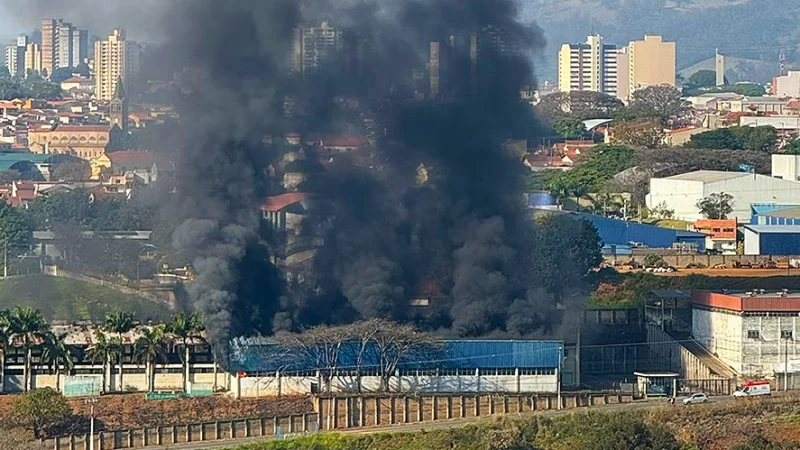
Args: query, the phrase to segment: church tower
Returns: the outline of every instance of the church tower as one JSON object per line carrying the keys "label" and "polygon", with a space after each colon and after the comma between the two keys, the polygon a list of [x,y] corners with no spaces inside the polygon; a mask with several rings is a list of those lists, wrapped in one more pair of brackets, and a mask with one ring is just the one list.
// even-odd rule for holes
{"label": "church tower", "polygon": [[128,101],[121,78],[118,78],[115,89],[113,99],[110,101],[109,116],[112,128],[116,126],[126,135],[128,131]]}

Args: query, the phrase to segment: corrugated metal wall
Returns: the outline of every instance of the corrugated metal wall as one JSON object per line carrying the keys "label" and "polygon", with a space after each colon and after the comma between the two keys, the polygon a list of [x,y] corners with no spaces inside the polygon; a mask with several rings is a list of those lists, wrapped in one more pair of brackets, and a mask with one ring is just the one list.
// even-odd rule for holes
{"label": "corrugated metal wall", "polygon": [[800,233],[759,233],[759,240],[760,244],[759,249],[761,255],[796,255],[800,254]]}
{"label": "corrugated metal wall", "polygon": [[633,222],[625,221],[587,214],[579,213],[572,213],[577,217],[587,220],[595,226],[604,245],[627,245],[631,242],[639,242],[650,248],[672,248],[673,243],[680,242],[695,244],[700,251],[705,250],[705,236],[701,234]]}

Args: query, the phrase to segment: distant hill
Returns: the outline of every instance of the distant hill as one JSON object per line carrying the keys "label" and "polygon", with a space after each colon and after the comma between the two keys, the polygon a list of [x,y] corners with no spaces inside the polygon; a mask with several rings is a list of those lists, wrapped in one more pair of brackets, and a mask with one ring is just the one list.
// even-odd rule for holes
{"label": "distant hill", "polygon": [[[525,18],[535,21],[543,30],[548,43],[544,53],[536,59],[540,78],[555,80],[558,48],[563,42],[583,42],[588,34],[595,32],[601,34],[608,42],[622,45],[634,39],[640,39],[646,34],[659,34],[678,43],[678,68],[684,68],[713,57],[716,48],[729,57],[761,61],[778,71],[778,57],[781,47],[785,48],[788,64],[793,65],[800,61],[800,22],[796,19],[800,13],[800,1],[796,0],[520,0]],[[751,81],[768,81],[775,73],[764,79],[754,79]]]}

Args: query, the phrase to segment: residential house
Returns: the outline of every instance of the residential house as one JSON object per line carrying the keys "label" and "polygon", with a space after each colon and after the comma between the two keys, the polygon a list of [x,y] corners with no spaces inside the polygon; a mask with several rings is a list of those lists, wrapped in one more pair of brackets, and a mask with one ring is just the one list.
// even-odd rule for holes
{"label": "residential house", "polygon": [[738,224],[736,219],[721,219],[717,220],[709,219],[702,219],[696,221],[693,225],[693,230],[702,233],[706,235],[706,249],[712,249],[727,254],[736,254],[737,246],[737,230]]}
{"label": "residential house", "polygon": [[175,168],[173,155],[168,155],[146,151],[124,150],[125,151],[108,152],[92,160],[92,179],[100,179],[104,171],[112,174],[125,176],[129,182],[139,181],[147,185],[158,180],[159,176],[174,173]]}
{"label": "residential house", "polygon": [[678,147],[683,145],[690,141],[692,136],[698,134],[709,131],[707,128],[694,126],[690,126],[672,130],[666,130],[663,141],[666,146],[674,147]]}

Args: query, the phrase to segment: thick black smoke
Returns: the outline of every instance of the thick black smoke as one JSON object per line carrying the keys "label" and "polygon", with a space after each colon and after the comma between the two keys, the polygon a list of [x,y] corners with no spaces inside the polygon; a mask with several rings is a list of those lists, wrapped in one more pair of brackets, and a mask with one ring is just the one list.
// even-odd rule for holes
{"label": "thick black smoke", "polygon": [[[537,281],[527,275],[531,228],[518,200],[519,163],[501,147],[505,139],[534,137],[536,130],[530,107],[519,100],[520,88],[535,81],[528,58],[544,43],[536,28],[520,22],[513,0],[331,0],[323,1],[197,0],[176,2],[165,15],[170,35],[162,52],[169,57],[163,63],[182,70],[183,176],[168,212],[175,224],[174,249],[192,255],[197,276],[191,290],[194,306],[203,313],[213,342],[218,343],[245,329],[295,328],[311,323],[371,316],[415,320],[408,302],[426,286],[433,286],[448,307],[432,326],[451,328],[457,335],[483,335],[498,330],[519,335],[541,324],[534,310],[525,327],[508,326],[511,311],[518,315],[522,305],[544,308]],[[270,183],[266,168],[281,156],[267,138],[278,139],[286,132],[334,132],[341,111],[334,99],[354,96],[385,130],[367,164],[339,162],[313,180],[319,197],[306,227],[322,233],[325,243],[316,260],[314,281],[321,289],[285,289],[269,261],[248,256],[268,249],[256,215],[259,203],[278,188]],[[345,31],[346,47],[338,60],[303,78],[290,73],[292,31],[299,26],[317,26],[324,21]],[[443,101],[426,99],[427,87],[414,83],[412,73],[426,72],[431,42],[439,42],[448,60],[442,88]],[[284,107],[287,97],[295,103],[299,119],[287,118]],[[421,162],[428,170],[427,181],[417,183],[415,170]],[[479,38],[481,54],[471,51],[471,41]]]}

